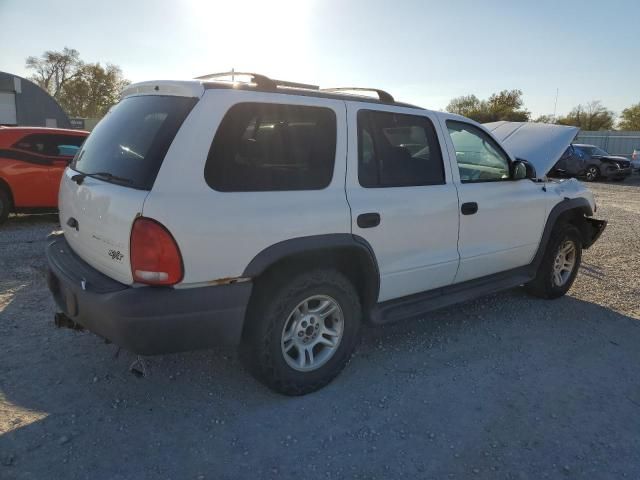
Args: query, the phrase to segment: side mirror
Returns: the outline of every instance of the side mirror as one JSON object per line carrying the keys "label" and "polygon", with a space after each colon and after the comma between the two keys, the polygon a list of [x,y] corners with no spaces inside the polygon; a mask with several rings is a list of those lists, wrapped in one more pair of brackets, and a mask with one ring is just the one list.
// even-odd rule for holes
{"label": "side mirror", "polygon": [[536,173],[535,169],[532,164],[525,160],[521,159],[517,159],[512,165],[512,180],[531,179],[536,179]]}

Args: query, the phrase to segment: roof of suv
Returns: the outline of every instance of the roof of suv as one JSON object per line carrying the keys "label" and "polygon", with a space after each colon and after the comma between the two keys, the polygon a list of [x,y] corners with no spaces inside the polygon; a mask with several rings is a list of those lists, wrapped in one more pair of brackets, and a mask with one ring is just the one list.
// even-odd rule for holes
{"label": "roof of suv", "polygon": [[[161,80],[141,82],[129,85],[123,92],[123,96],[145,93],[153,93],[162,94],[161,89],[167,94],[199,97],[206,89],[226,89],[243,90],[332,99],[353,101],[377,104],[392,105],[425,110],[421,107],[406,103],[398,102],[388,93],[378,89],[356,88],[343,88],[321,89],[318,86],[271,79],[262,75],[252,73],[227,72],[216,74],[207,75],[191,80]],[[378,98],[352,93],[359,91],[369,91],[377,94]],[[241,76],[250,77],[249,82],[236,82],[234,76]],[[225,77],[234,77],[234,81],[220,80]]]}
{"label": "roof of suv", "polygon": [[404,107],[420,109],[424,108],[403,102],[394,101],[390,102],[363,95],[351,94],[334,91],[328,91],[290,87],[277,87],[274,89],[262,87],[258,85],[246,84],[235,84],[227,82],[207,81],[202,83],[205,89],[235,89],[257,91],[275,93],[322,98],[353,101],[378,104],[393,105]]}

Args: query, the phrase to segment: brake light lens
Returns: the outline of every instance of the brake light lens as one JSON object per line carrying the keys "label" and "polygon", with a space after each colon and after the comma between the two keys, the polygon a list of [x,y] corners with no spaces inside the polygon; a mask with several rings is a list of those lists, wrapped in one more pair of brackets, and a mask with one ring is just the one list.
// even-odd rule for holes
{"label": "brake light lens", "polygon": [[140,217],[133,222],[130,243],[130,252],[131,268],[134,281],[151,285],[172,285],[181,281],[183,277],[183,265],[180,251],[171,233],[160,223],[150,218]]}

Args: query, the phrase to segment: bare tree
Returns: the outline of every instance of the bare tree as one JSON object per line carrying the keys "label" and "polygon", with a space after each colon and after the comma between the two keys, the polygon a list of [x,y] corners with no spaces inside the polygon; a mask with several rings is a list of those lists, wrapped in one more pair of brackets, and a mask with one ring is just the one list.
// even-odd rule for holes
{"label": "bare tree", "polygon": [[26,68],[34,71],[34,74],[29,78],[32,80],[56,99],[58,99],[66,83],[80,75],[83,64],[79,57],[79,51],[65,47],[62,52],[54,51],[46,51],[39,57],[30,56],[26,60]]}
{"label": "bare tree", "polygon": [[121,69],[117,65],[107,64],[104,68],[98,63],[84,63],[80,58],[79,51],[65,47],[62,52],[54,51],[47,51],[40,57],[29,56],[26,60],[26,67],[35,73],[29,78],[55,98],[69,115],[83,117],[101,117],[118,101],[122,90],[130,82],[123,77]]}
{"label": "bare tree", "polygon": [[563,117],[559,118],[557,124],[576,126],[584,130],[590,131],[599,130],[608,130],[613,129],[615,118],[615,114],[602,105],[601,101],[592,101],[585,105],[580,104],[572,109],[570,113]]}

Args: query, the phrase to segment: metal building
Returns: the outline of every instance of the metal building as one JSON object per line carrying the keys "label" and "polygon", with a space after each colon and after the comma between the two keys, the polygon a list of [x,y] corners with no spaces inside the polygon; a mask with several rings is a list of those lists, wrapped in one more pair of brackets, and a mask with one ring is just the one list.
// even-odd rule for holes
{"label": "metal building", "polygon": [[574,143],[580,143],[596,145],[612,155],[622,156],[630,158],[634,150],[640,150],[640,131],[580,131]]}
{"label": "metal building", "polygon": [[0,125],[13,126],[35,126],[65,128],[71,128],[70,119],[54,98],[34,83],[16,75],[0,71]]}

